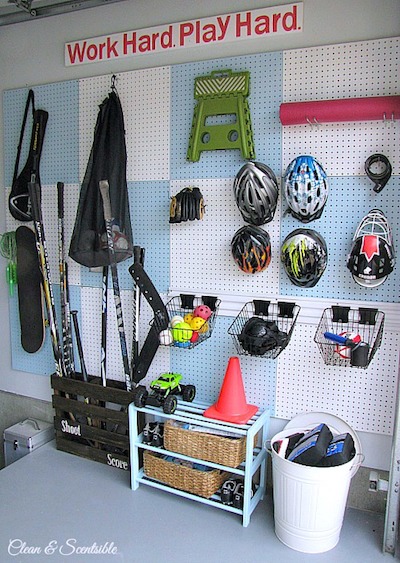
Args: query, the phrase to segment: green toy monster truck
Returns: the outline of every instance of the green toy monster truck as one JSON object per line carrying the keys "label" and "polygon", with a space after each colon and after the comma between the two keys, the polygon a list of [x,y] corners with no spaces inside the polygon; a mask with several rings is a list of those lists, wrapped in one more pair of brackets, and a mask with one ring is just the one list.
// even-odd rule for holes
{"label": "green toy monster truck", "polygon": [[158,406],[162,406],[164,413],[171,414],[175,412],[177,405],[177,399],[176,395],[182,395],[182,399],[187,402],[191,402],[195,399],[196,390],[194,385],[184,385],[180,383],[183,375],[175,373],[164,373],[158,378],[150,383],[150,394],[144,385],[139,385],[134,391],[134,403],[136,407],[143,407],[147,405]]}

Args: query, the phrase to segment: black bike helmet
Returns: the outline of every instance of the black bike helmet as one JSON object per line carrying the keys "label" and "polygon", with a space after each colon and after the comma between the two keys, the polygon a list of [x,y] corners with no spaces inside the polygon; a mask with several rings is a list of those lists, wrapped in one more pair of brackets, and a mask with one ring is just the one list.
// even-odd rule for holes
{"label": "black bike helmet", "polygon": [[275,174],[267,165],[257,162],[247,162],[239,171],[235,178],[233,189],[237,205],[244,220],[248,223],[258,226],[270,222],[274,216],[278,200],[279,189],[277,180]]}
{"label": "black bike helmet", "polygon": [[362,219],[357,228],[353,240],[352,247],[347,259],[347,268],[351,271],[354,281],[363,287],[371,288],[376,287],[383,283],[387,277],[393,270],[395,262],[395,256],[391,229],[386,217],[383,212],[377,209],[373,209]]}
{"label": "black bike helmet", "polygon": [[231,242],[231,249],[232,255],[239,268],[244,272],[253,274],[262,271],[268,267],[271,259],[271,244],[269,234],[258,226],[243,226],[235,234]]}
{"label": "black bike helmet", "polygon": [[321,277],[326,267],[328,255],[325,241],[321,235],[315,231],[310,229],[296,229],[285,238],[281,248],[281,257],[286,273],[293,284],[297,286],[308,288],[315,286]]}
{"label": "black bike helmet", "polygon": [[329,188],[326,173],[322,166],[313,156],[303,155],[294,159],[289,165],[285,173],[285,197],[289,206],[289,210],[292,216],[305,223],[318,219],[322,213],[328,197]]}

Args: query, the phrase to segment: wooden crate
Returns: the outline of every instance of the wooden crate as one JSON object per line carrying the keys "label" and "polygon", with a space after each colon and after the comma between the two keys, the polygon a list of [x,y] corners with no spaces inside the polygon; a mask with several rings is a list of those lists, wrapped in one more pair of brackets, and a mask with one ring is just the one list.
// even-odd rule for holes
{"label": "wooden crate", "polygon": [[[127,391],[124,384],[118,381],[108,380],[106,387],[102,386],[100,377],[89,377],[89,383],[78,379],[81,374],[77,374],[77,380],[58,376],[54,373],[51,377],[51,384],[53,391],[52,403],[55,410],[54,422],[56,433],[56,443],[57,449],[109,465],[114,468],[129,470],[128,405],[133,401],[132,393]],[[143,426],[144,415],[138,424]]]}

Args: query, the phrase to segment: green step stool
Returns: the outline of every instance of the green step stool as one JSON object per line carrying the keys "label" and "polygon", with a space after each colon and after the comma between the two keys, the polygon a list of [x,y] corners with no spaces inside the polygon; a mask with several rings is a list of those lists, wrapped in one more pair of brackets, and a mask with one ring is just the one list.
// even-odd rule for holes
{"label": "green step stool", "polygon": [[[195,78],[194,96],[197,102],[194,112],[187,156],[187,160],[194,162],[199,161],[201,152],[222,149],[240,149],[244,159],[251,160],[255,158],[255,153],[250,113],[247,97],[249,93],[249,85],[250,77],[248,71],[240,72],[233,72],[229,70],[212,71],[210,75]],[[224,117],[218,116],[233,116],[232,123],[227,123]]]}

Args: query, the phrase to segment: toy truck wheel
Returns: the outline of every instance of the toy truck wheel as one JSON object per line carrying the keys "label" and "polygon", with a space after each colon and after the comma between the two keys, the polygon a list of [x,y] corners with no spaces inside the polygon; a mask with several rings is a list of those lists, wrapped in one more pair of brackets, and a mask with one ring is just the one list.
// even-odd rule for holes
{"label": "toy truck wheel", "polygon": [[144,386],[140,386],[135,390],[134,395],[134,402],[135,406],[139,408],[145,406],[148,396],[148,392]]}
{"label": "toy truck wheel", "polygon": [[177,398],[173,395],[169,395],[165,400],[163,404],[163,410],[165,414],[173,414],[175,411],[177,407]]}
{"label": "toy truck wheel", "polygon": [[192,402],[194,400],[196,393],[196,389],[194,385],[186,385],[183,389],[182,396],[183,400],[188,402]]}

